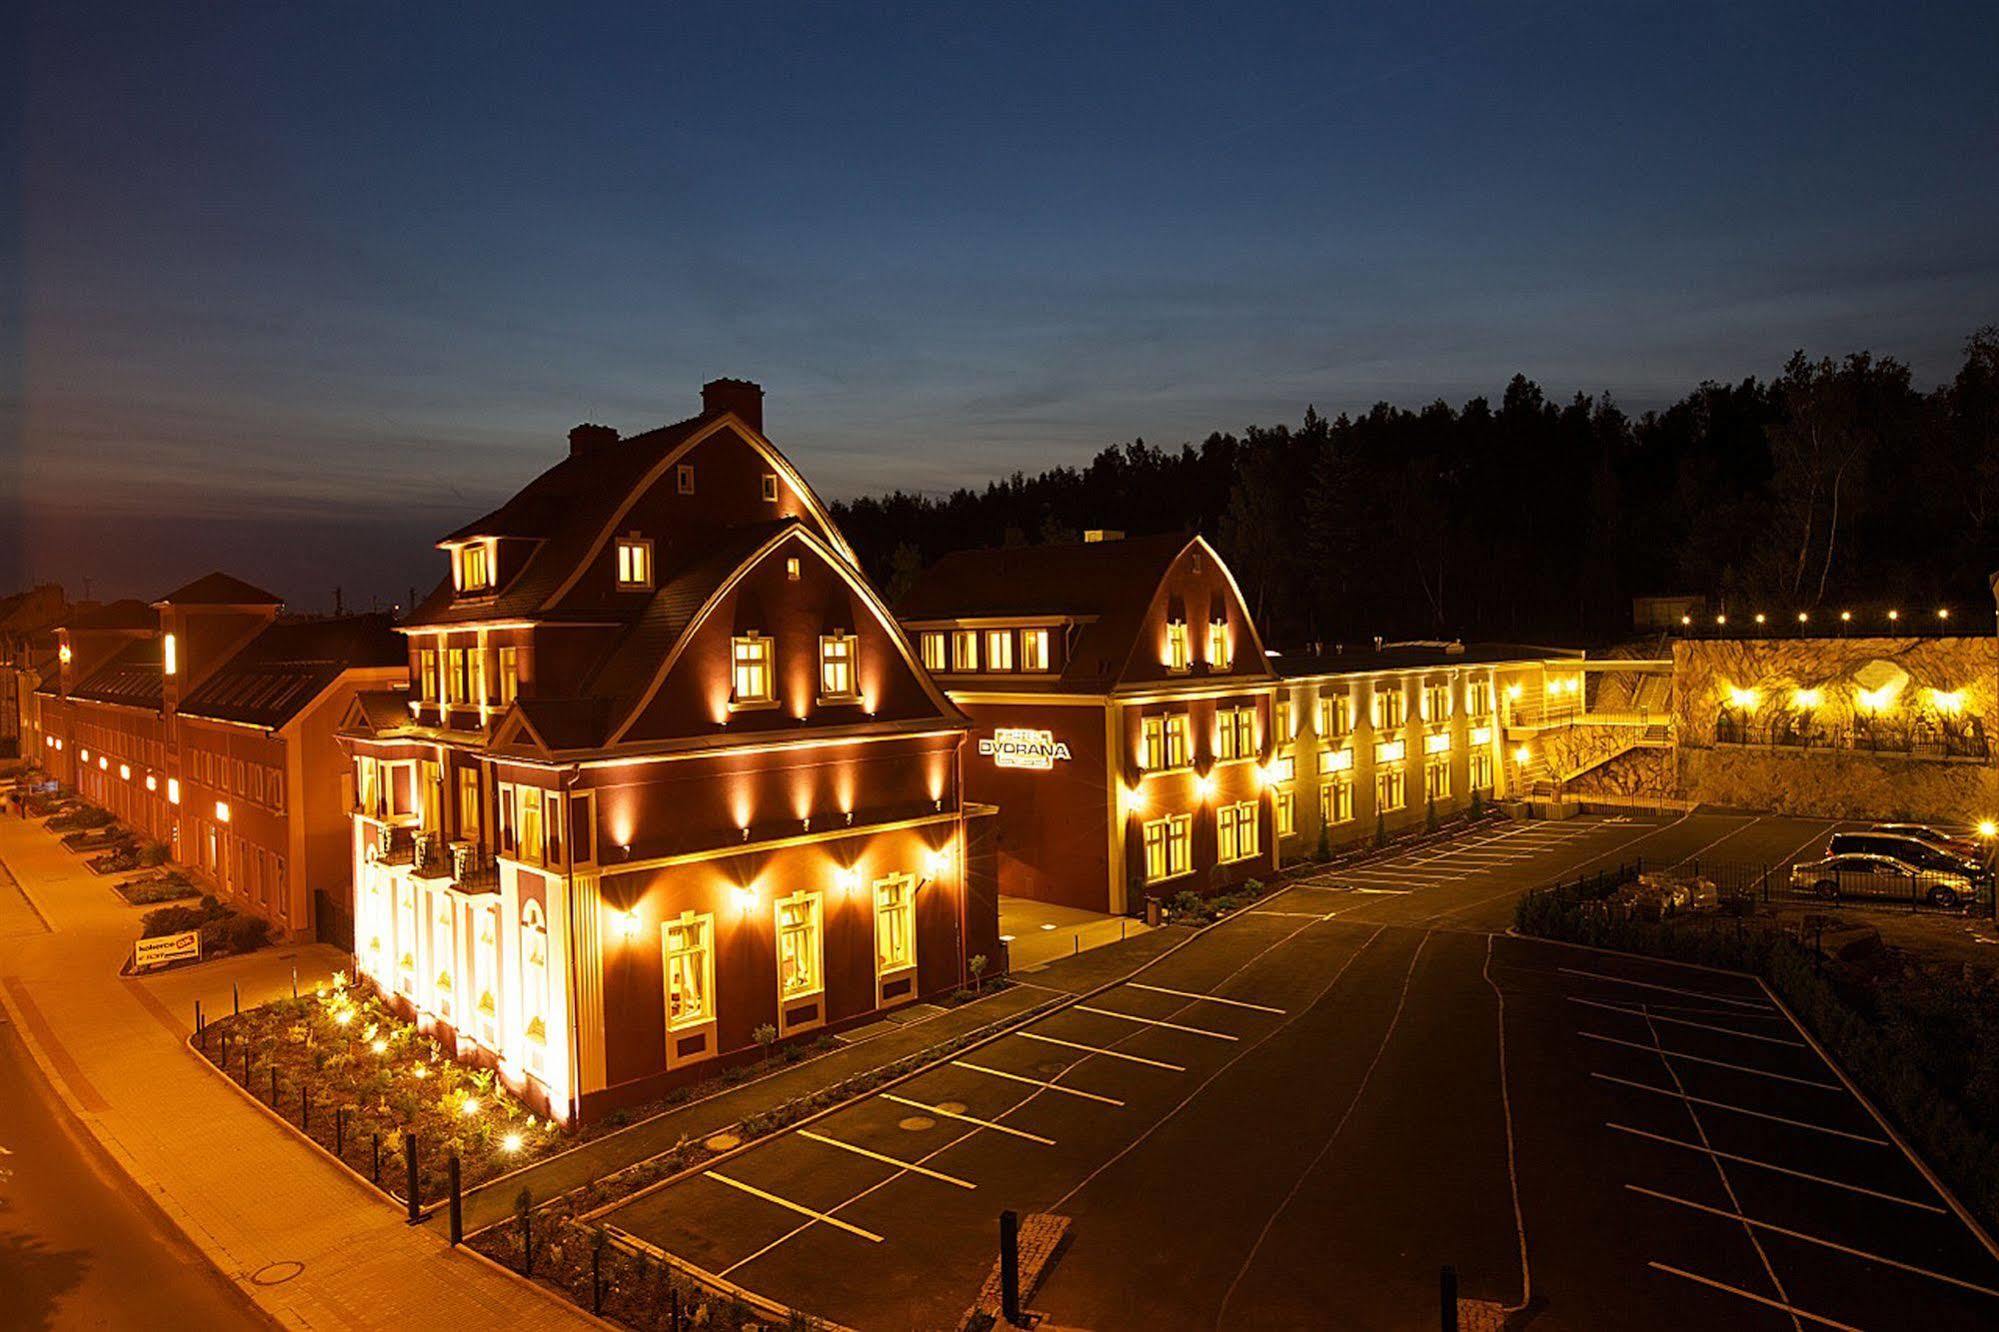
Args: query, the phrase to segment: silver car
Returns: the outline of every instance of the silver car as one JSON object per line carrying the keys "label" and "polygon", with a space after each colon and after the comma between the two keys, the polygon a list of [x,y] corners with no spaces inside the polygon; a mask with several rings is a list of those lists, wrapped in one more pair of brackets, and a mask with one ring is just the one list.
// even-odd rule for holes
{"label": "silver car", "polygon": [[1795,865],[1790,872],[1793,888],[1830,900],[1849,898],[1881,898],[1905,902],[1922,901],[1941,908],[1951,909],[1975,900],[1975,889],[1968,876],[1939,870],[1919,870],[1899,860],[1883,855],[1845,853]]}

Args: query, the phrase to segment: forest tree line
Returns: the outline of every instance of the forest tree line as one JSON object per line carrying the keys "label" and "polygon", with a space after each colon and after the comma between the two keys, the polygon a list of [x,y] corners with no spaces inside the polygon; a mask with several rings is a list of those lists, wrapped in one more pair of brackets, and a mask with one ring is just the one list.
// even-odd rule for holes
{"label": "forest tree line", "polygon": [[1605,394],[1554,401],[1535,383],[1516,375],[1495,405],[1482,395],[1455,408],[1440,399],[1415,411],[1380,402],[1362,416],[1327,419],[1308,407],[1299,425],[1254,426],[1165,450],[1140,441],[1102,450],[1085,467],[1055,467],[938,497],[901,492],[837,503],[833,512],[874,578],[896,596],[925,564],[954,549],[1076,540],[1088,528],[1206,533],[1230,562],[1268,640],[1284,645],[1418,636],[1600,642],[1629,634],[1635,595],[1702,595],[1716,608],[1762,609],[1789,620],[1799,610],[1954,602],[1985,620],[1986,576],[1999,568],[1999,325],[1970,337],[1953,379],[1922,393],[1901,361],[1864,352],[1816,360],[1796,352],[1775,379],[1702,384],[1667,408],[1630,416]]}

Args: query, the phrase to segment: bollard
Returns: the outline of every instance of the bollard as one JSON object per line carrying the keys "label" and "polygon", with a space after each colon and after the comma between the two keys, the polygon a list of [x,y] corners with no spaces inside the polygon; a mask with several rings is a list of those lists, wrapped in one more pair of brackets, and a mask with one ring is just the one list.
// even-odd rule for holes
{"label": "bollard", "polygon": [[463,1237],[462,1222],[461,1170],[458,1153],[454,1149],[449,1156],[447,1166],[449,1194],[449,1241],[452,1246],[460,1245]]}
{"label": "bollard", "polygon": [[310,1127],[310,1109],[311,1105],[309,1084],[302,1084],[300,1089],[301,1103],[301,1128],[309,1133]]}
{"label": "bollard", "polygon": [[232,982],[232,1011],[234,1016],[240,1016],[240,985],[236,982]]}
{"label": "bollard", "polygon": [[371,1177],[371,1182],[379,1187],[381,1182],[381,1133],[377,1131],[372,1134]]}
{"label": "bollard", "polygon": [[197,998],[194,1002],[194,1008],[195,1018],[194,1022],[195,1034],[198,1045],[205,1051],[206,1047],[205,1038],[205,1028],[201,1001]]}
{"label": "bollard", "polygon": [[592,1315],[602,1315],[602,1271],[603,1235],[600,1229],[592,1251]]}
{"label": "bollard", "polygon": [[1458,1332],[1458,1279],[1454,1266],[1446,1264],[1442,1267],[1440,1273],[1441,1332]]}
{"label": "bollard", "polygon": [[1000,1252],[1002,1313],[1008,1325],[1019,1326],[1021,1321],[1018,1262],[1018,1218],[1016,1212],[1008,1208],[1000,1213]]}
{"label": "bollard", "polygon": [[270,1105],[274,1110],[278,1108],[279,1100],[279,1070],[275,1060],[270,1067]]}
{"label": "bollard", "polygon": [[299,997],[298,984],[297,967],[295,962],[292,962],[291,969],[292,996],[295,1000]]}
{"label": "bollard", "polygon": [[344,1106],[336,1106],[334,1124],[336,1156],[344,1160]]}
{"label": "bollard", "polygon": [[415,1224],[421,1221],[420,1184],[418,1170],[418,1151],[416,1135],[405,1132],[404,1139],[406,1174],[406,1189],[409,1223]]}

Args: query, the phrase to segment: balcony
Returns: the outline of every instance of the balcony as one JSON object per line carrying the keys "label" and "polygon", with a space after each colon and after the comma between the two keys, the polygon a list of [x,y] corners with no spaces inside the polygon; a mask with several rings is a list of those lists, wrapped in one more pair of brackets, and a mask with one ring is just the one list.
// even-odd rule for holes
{"label": "balcony", "polygon": [[1908,725],[1877,720],[1845,726],[1819,726],[1806,717],[1788,713],[1763,722],[1725,710],[1717,719],[1714,742],[1721,746],[1758,747],[1798,750],[1834,750],[1922,760],[1985,762],[1992,756],[1981,718],[1966,718],[1946,726],[1925,720]]}

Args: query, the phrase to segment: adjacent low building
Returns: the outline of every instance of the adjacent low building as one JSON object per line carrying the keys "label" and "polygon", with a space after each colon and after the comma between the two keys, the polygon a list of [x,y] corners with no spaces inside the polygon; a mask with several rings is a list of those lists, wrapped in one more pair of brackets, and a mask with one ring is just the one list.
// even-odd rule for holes
{"label": "adjacent low building", "polygon": [[934,683],[808,483],[762,433],[762,389],[740,380],[706,384],[698,416],[627,438],[596,424],[571,431],[568,454],[499,508],[439,541],[449,572],[404,624],[411,687],[358,698],[343,736],[355,763],[351,854],[358,888],[357,968],[461,1057],[492,1066],[532,1103],[568,1123],[643,1101],[728,1063],[758,1057],[765,1041],[842,1030],[967,983],[975,958],[997,956],[996,876],[961,774],[968,721]]}

